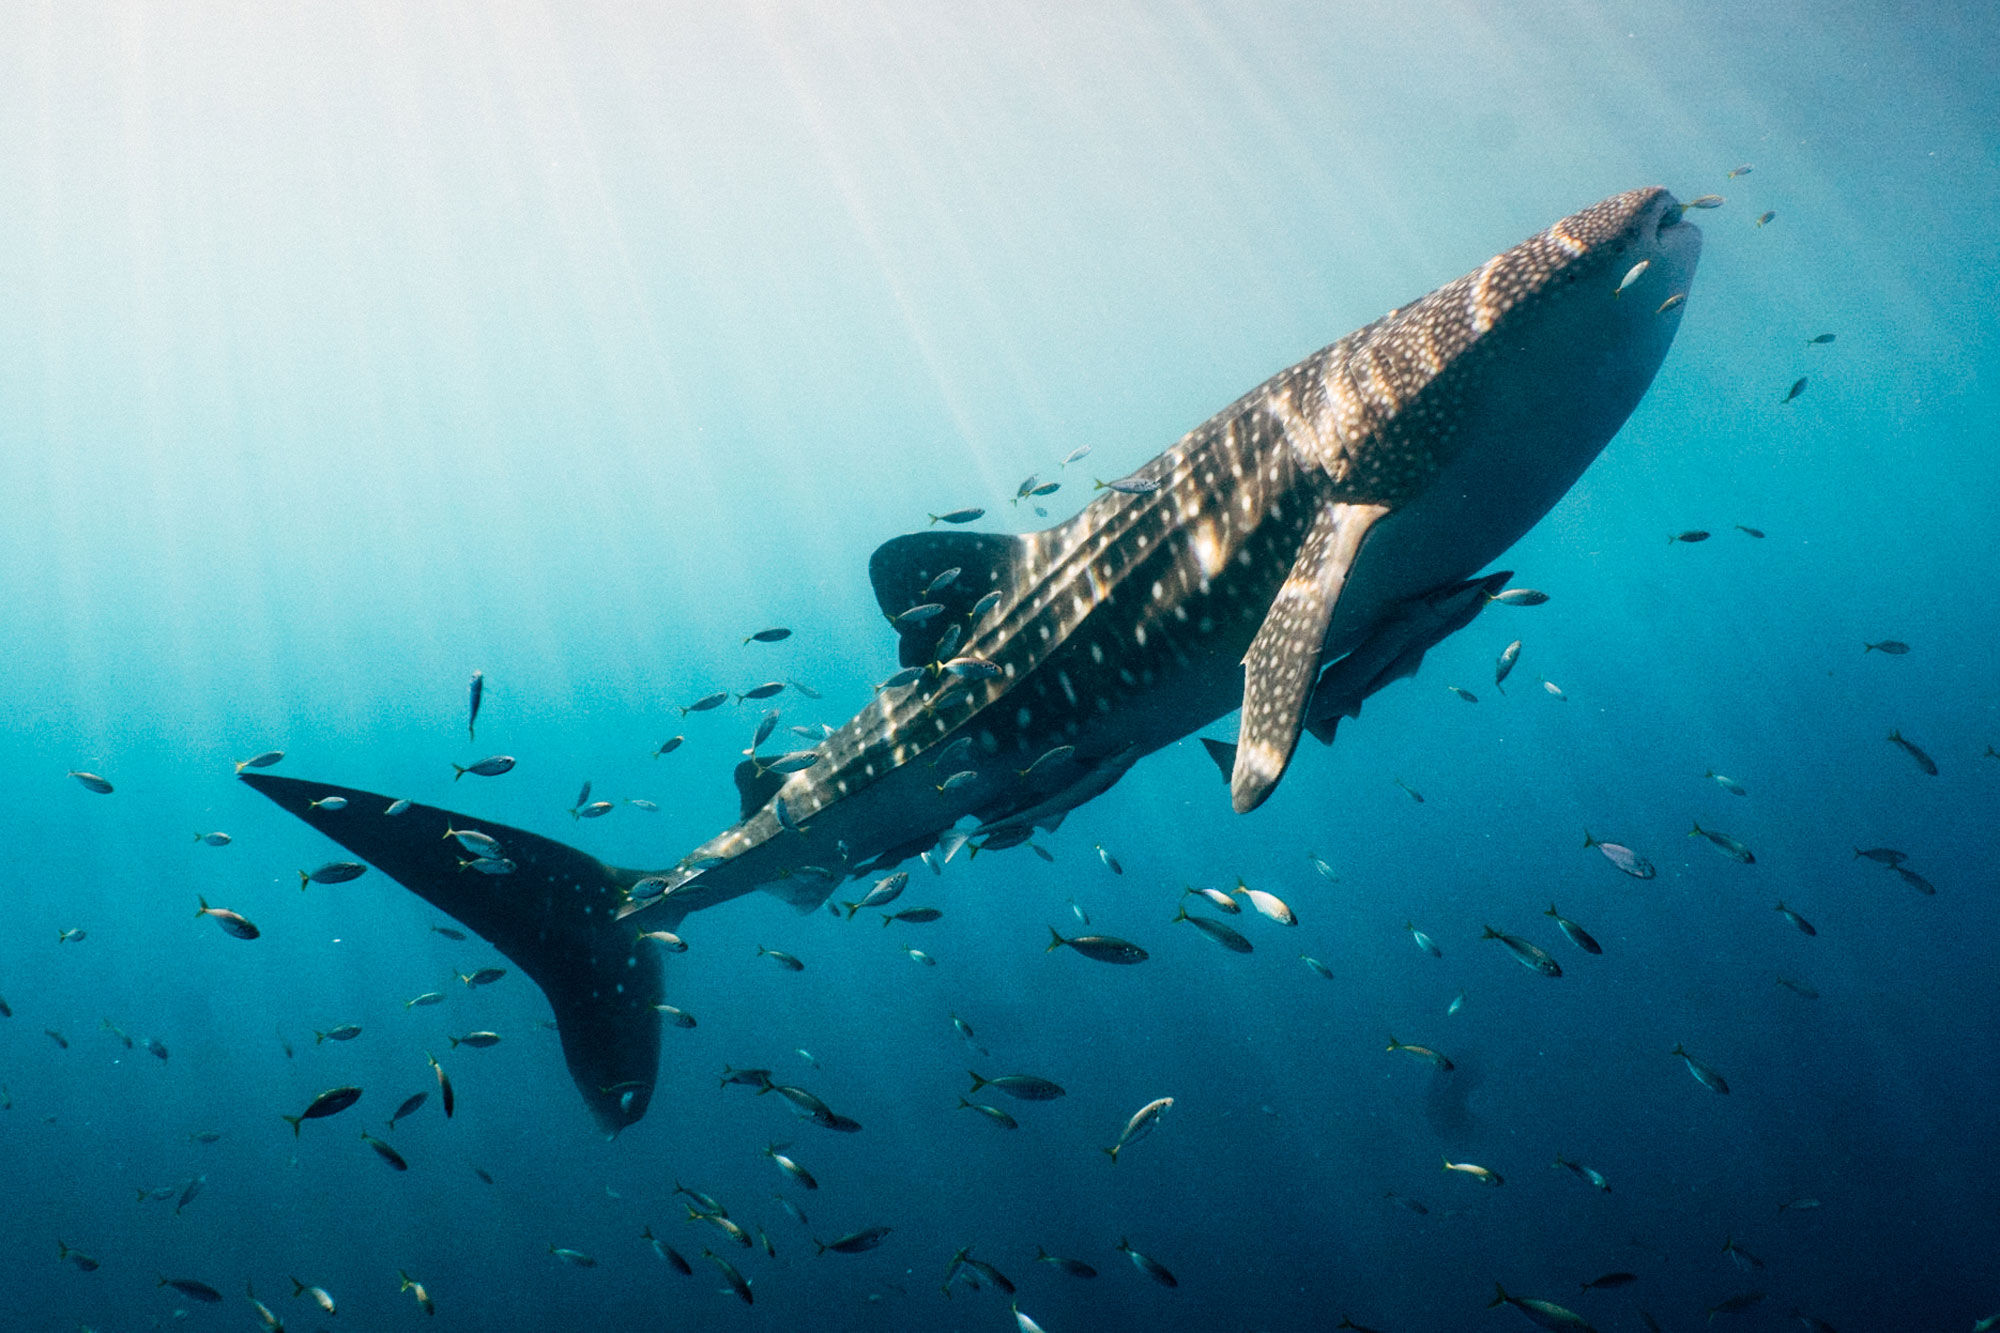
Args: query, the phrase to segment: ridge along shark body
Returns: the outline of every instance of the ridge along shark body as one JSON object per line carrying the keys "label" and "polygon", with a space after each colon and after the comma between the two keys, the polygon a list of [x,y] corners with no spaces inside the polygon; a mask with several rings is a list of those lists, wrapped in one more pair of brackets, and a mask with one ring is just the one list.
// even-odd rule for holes
{"label": "ridge along shark body", "polygon": [[[819,746],[813,766],[783,777],[748,761],[736,770],[743,818],[666,871],[621,869],[541,836],[418,804],[390,817],[387,798],[257,772],[247,782],[493,943],[539,984],[553,1007],[572,1076],[600,1124],[612,1133],[644,1115],[658,1074],[662,960],[627,917],[673,930],[687,914],[762,887],[810,911],[843,879],[882,870],[952,838],[994,850],[1016,845],[1110,787],[1140,758],[1241,707],[1239,743],[1205,742],[1229,778],[1234,809],[1254,810],[1281,779],[1303,730],[1326,742],[1372,692],[1415,671],[1429,648],[1472,619],[1508,575],[1474,576],[1542,518],[1615,434],[1649,386],[1679,326],[1701,239],[1668,192],[1650,187],[1607,198],[1270,378],[1061,525],[1023,537],[938,530],[897,537],[874,552],[870,576],[905,666],[931,666],[914,684],[885,690]],[[466,870],[445,828],[473,828],[496,837],[515,872],[495,877]],[[935,661],[955,630],[958,671]],[[311,804],[330,794],[349,798],[343,811]],[[912,621],[901,613],[931,603],[943,609]]]}

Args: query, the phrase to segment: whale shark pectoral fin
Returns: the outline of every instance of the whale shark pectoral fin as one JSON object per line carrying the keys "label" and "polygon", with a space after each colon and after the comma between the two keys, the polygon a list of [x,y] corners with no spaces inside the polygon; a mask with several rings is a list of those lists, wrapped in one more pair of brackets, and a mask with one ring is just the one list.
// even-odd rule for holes
{"label": "whale shark pectoral fin", "polygon": [[[882,612],[892,620],[916,606],[934,602],[945,609],[937,616],[919,623],[897,623],[900,664],[906,667],[931,662],[931,650],[950,624],[961,623],[979,599],[996,590],[1008,592],[1016,582],[1016,568],[1024,543],[1019,538],[998,534],[959,532],[919,532],[896,537],[878,547],[870,557],[869,575]],[[949,568],[960,571],[946,587],[929,592],[931,583]]]}
{"label": "whale shark pectoral fin", "polygon": [[[639,943],[635,928],[617,924],[615,913],[640,873],[607,865],[586,853],[526,831],[416,803],[391,816],[391,798],[374,793],[259,773],[244,773],[239,779],[487,940],[538,985],[553,1008],[570,1073],[599,1126],[612,1134],[644,1115],[658,1071],[663,970],[657,949]],[[495,838],[513,871],[493,876],[468,867],[471,856],[445,830],[474,830]],[[673,917],[660,923],[670,930],[680,919],[674,903],[660,909]],[[323,798],[344,797],[345,808],[327,810]]]}
{"label": "whale shark pectoral fin", "polygon": [[1265,800],[1281,778],[1294,751],[1319,668],[1327,633],[1348,573],[1367,533],[1390,510],[1384,505],[1335,503],[1325,506],[1309,528],[1291,568],[1244,659],[1246,679],[1238,745],[1231,778],[1232,807],[1240,814],[1254,809]]}

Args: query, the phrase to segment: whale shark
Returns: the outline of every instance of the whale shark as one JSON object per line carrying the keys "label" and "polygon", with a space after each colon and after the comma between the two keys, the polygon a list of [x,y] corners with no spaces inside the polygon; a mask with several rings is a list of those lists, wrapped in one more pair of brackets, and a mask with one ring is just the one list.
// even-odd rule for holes
{"label": "whale shark", "polygon": [[[1016,847],[1111,787],[1143,757],[1238,711],[1236,740],[1205,738],[1238,813],[1256,810],[1280,783],[1306,733],[1327,744],[1370,695],[1416,671],[1428,650],[1476,617],[1510,575],[1483,571],[1557,503],[1619,430],[1654,380],[1684,315],[1702,238],[1668,190],[1653,186],[1604,198],[1270,377],[1053,528],[1021,535],[933,529],[892,538],[873,552],[869,575],[904,669],[846,724],[777,770],[754,756],[736,768],[741,819],[663,869],[617,868],[554,840],[457,812],[316,782],[246,771],[241,779],[487,940],[538,984],[552,1006],[569,1071],[598,1125],[611,1134],[644,1116],[658,1080],[662,953],[639,927],[677,929],[688,914],[761,889],[810,912],[843,881],[886,871],[916,855]],[[476,873],[447,831],[471,829],[497,841],[507,874]]]}

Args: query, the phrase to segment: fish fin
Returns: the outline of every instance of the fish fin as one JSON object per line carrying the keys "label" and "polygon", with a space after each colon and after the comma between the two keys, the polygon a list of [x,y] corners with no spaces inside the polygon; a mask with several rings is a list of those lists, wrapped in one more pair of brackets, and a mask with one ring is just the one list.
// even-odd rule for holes
{"label": "fish fin", "polygon": [[734,771],[734,779],[739,797],[739,820],[746,820],[763,808],[784,784],[787,776],[770,771],[753,759],[738,762]]}
{"label": "fish fin", "polygon": [[1304,725],[1322,744],[1331,744],[1340,719],[1358,717],[1363,701],[1393,682],[1416,674],[1428,650],[1470,622],[1513,576],[1509,570],[1439,588],[1404,603],[1385,625],[1323,672],[1313,690]]}
{"label": "fish fin", "polygon": [[[919,624],[898,625],[900,664],[907,667],[931,662],[933,648],[950,624],[961,623],[974,604],[991,591],[1011,589],[1024,541],[1001,534],[939,531],[905,534],[878,546],[870,558],[869,574],[882,612],[892,620],[912,607],[930,601],[945,607],[941,614]],[[961,571],[950,585],[934,594],[925,592],[932,580],[951,567]]]}
{"label": "fish fin", "polygon": [[[661,1020],[653,1006],[664,999],[659,951],[635,948],[630,929],[616,924],[616,910],[641,872],[609,866],[583,852],[530,832],[416,803],[395,817],[380,813],[390,801],[368,792],[258,773],[244,773],[238,778],[492,943],[540,987],[554,1012],[566,1061],[579,1092],[602,1128],[613,1133],[644,1115],[658,1071]],[[439,838],[439,829],[475,827],[497,838],[518,870],[504,877],[462,870],[454,843]],[[330,795],[348,797],[348,807],[335,813],[312,806],[312,799]],[[633,1090],[629,1105],[605,1088]],[[664,928],[678,925],[678,914]]]}
{"label": "fish fin", "polygon": [[1232,778],[1238,748],[1236,743],[1216,740],[1202,736],[1201,742],[1208,756],[1217,766],[1225,783],[1229,783]]}
{"label": "fish fin", "polygon": [[1329,504],[1318,513],[1302,542],[1294,562],[1244,660],[1246,679],[1237,752],[1231,778],[1232,806],[1240,814],[1254,809],[1270,796],[1291,760],[1319,670],[1321,655],[1334,610],[1357,552],[1374,523],[1389,512],[1387,506],[1367,504]]}

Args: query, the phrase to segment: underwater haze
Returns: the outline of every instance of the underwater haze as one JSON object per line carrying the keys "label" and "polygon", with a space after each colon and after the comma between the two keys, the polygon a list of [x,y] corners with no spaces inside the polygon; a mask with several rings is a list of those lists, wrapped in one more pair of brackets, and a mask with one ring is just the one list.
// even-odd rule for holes
{"label": "underwater haze", "polygon": [[[0,834],[0,1325],[26,1333],[260,1327],[391,1329],[1198,1330],[1771,1329],[1956,1333],[2000,1311],[1995,815],[2000,799],[2000,599],[1986,574],[2000,508],[2000,17],[1978,6],[1695,2],[875,5],[20,6],[0,19]],[[688,915],[663,996],[697,1023],[666,1027],[645,1117],[607,1138],[566,1071],[548,1001],[518,965],[380,870],[301,883],[347,852],[234,777],[243,760],[283,750],[269,774],[385,793],[569,844],[613,866],[670,867],[739,818],[735,770],[765,709],[782,711],[766,758],[846,722],[900,666],[868,573],[871,551],[953,509],[984,509],[963,531],[1030,533],[1062,522],[1268,376],[1606,196],[1657,183],[1701,207],[1702,265],[1653,386],[1582,480],[1496,563],[1547,604],[1490,604],[1242,816],[1196,737],[1165,748],[1026,847],[902,864],[932,923],[810,911],[758,892]],[[1281,898],[1297,924],[1207,906],[1182,890],[1244,886]],[[1151,954],[1130,967],[1047,946],[1051,929],[1119,936]],[[861,1129],[831,1133],[785,1094],[717,1080],[732,1067],[817,1096]],[[967,1074],[1052,1079],[1067,1095],[1028,1101]],[[1174,919],[1183,906],[1241,932],[1241,953]],[[1486,929],[1547,950],[1563,975],[1540,976]],[[1157,1125],[1106,1160],[1135,1111],[1170,1096]],[[363,1090],[352,1110],[286,1123],[339,1087]],[[1635,878],[1586,832],[1653,865]]]}

